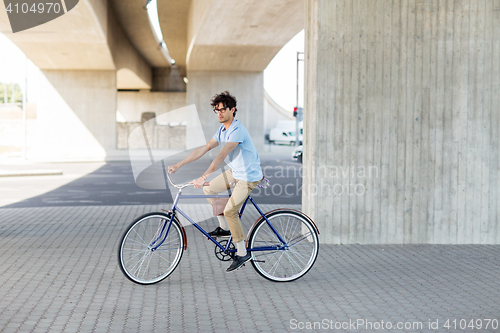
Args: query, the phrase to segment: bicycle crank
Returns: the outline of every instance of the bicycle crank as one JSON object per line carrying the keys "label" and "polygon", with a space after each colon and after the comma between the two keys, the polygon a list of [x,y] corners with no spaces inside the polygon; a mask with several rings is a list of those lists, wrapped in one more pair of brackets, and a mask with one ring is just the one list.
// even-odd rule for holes
{"label": "bicycle crank", "polygon": [[[216,258],[222,261],[228,261],[233,259],[235,252],[224,251],[216,245],[214,250]],[[225,248],[227,246],[228,240],[223,240],[218,243]],[[234,243],[231,243],[228,250],[234,250],[235,248]]]}

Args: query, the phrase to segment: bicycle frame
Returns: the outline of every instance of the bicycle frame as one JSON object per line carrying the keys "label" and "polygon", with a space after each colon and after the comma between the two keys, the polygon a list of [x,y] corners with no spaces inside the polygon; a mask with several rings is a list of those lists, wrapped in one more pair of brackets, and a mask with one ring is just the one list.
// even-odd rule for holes
{"label": "bicycle frame", "polygon": [[[230,197],[229,195],[225,196],[209,195],[182,195],[182,189],[179,190],[176,196],[171,210],[172,214],[168,223],[163,225],[162,229],[158,237],[151,245],[152,246],[158,241],[166,228],[168,228],[159,244],[152,248],[153,251],[163,244],[167,236],[174,217],[177,212],[185,218],[201,232],[218,247],[225,252],[236,252],[236,249],[229,249],[232,242],[232,236],[229,237],[226,247],[222,246],[216,239],[212,237],[201,227],[195,222],[185,213],[176,206],[180,198],[190,199],[211,198],[219,197],[220,198]],[[259,213],[266,221],[268,225],[277,237],[282,245],[257,247],[246,250],[249,251],[261,251],[284,250],[288,248],[288,245],[264,214],[249,194],[239,211],[240,219],[249,200]]]}

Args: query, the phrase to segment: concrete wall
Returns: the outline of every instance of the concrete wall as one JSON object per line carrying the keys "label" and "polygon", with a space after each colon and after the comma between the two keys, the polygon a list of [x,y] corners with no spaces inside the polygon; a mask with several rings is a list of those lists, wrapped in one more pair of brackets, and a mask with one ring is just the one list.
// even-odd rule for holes
{"label": "concrete wall", "polygon": [[[151,147],[155,149],[185,149],[186,143],[186,126],[180,126],[181,123],[186,123],[190,120],[187,112],[171,112],[186,107],[186,93],[141,91],[137,92],[122,91],[118,91],[117,96],[117,138],[117,149],[139,148],[144,149],[147,147],[141,145],[137,146],[129,147],[129,136],[136,127],[140,125],[142,112],[154,112],[156,116],[155,124],[148,135]],[[169,126],[174,123],[178,126]]]}
{"label": "concrete wall", "polygon": [[[321,241],[325,243],[471,243],[500,244],[499,209],[499,141],[500,113],[500,1],[484,0],[461,1],[397,0],[362,1],[354,0],[306,0],[306,59],[305,128],[303,208],[319,225]],[[345,192],[345,186],[351,187],[351,195]]]}
{"label": "concrete wall", "polygon": [[[257,149],[262,149],[264,144],[263,113],[264,103],[263,72],[232,72],[210,71],[188,71],[187,100],[188,105],[195,104],[198,112],[207,142],[211,139],[220,126],[217,118],[213,112],[210,103],[211,98],[216,94],[220,93],[227,90],[237,99],[237,113],[236,117],[248,130]],[[188,141],[190,134],[190,128],[188,124],[187,133]]]}
{"label": "concrete wall", "polygon": [[[118,91],[117,94],[117,114],[120,122],[140,122],[142,113],[145,112],[155,112],[157,116],[186,106],[187,93],[138,91],[140,92]],[[184,116],[184,113],[179,113],[180,118],[173,117],[167,121],[178,122],[187,121]]]}
{"label": "concrete wall", "polygon": [[[24,124],[23,120],[16,119],[14,120],[5,120],[1,119],[0,122],[0,154],[11,149],[16,148],[15,151],[21,151],[23,147],[24,143]],[[27,142],[27,147],[28,151],[31,150],[38,139],[37,132],[37,119],[28,119],[26,123]]]}
{"label": "concrete wall", "polygon": [[116,149],[116,71],[64,71],[46,70],[41,72],[39,101],[37,107],[37,127],[41,133],[32,153],[27,157],[38,160],[103,160],[109,151]]}
{"label": "concrete wall", "polygon": [[[149,147],[153,149],[167,149],[184,150],[186,147],[186,126],[181,126],[159,125],[153,122],[147,124],[145,127],[146,133],[148,140]],[[140,122],[117,123],[117,149],[148,149],[148,148],[142,136],[139,141],[130,136],[135,134],[134,130],[141,125]]]}

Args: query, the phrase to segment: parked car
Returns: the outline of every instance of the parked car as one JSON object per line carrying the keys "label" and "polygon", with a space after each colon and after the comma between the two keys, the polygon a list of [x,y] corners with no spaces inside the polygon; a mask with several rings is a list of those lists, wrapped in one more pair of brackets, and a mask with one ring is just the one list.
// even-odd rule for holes
{"label": "parked car", "polygon": [[297,147],[292,154],[292,160],[296,159],[298,162],[302,163],[303,155],[303,146],[301,145]]}
{"label": "parked car", "polygon": [[[289,129],[283,128],[274,128],[270,130],[269,139],[269,143],[271,144],[275,144],[277,143],[294,145],[296,141],[296,136],[295,131]],[[302,135],[299,135],[299,139],[301,145],[302,142]]]}

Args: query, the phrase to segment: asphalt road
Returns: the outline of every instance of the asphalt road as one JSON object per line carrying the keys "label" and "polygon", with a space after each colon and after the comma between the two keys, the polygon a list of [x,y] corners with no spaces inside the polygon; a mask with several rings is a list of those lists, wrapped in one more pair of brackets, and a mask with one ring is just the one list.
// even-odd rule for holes
{"label": "asphalt road", "polygon": [[[33,196],[17,202],[1,206],[5,208],[43,207],[60,206],[100,206],[123,205],[144,205],[167,204],[173,202],[172,195],[176,193],[170,190],[141,188],[136,184],[130,161],[111,162],[100,165],[93,171],[42,194]],[[291,160],[289,149],[283,149],[278,152],[261,154],[261,162],[265,175],[271,182],[271,186],[266,189],[255,189],[251,195],[258,204],[301,204],[301,164]],[[22,177],[6,180],[0,184],[4,190],[14,190],[18,187],[25,186],[24,191],[30,191],[30,187],[47,185],[51,182],[57,182],[60,176],[37,177],[35,182],[33,177]],[[206,169],[209,160],[187,165],[179,170],[176,181],[186,181],[194,178]],[[204,194],[199,190],[191,189],[187,193]],[[157,182],[163,186],[164,180],[162,176]],[[70,164],[72,169],[78,168],[78,164]],[[192,200],[192,203],[201,202]],[[53,168],[59,167],[53,164]]]}

